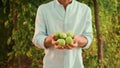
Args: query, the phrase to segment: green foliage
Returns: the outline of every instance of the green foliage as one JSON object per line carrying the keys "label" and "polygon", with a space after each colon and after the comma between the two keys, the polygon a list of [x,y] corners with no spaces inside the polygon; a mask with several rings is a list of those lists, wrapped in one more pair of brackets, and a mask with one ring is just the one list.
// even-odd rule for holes
{"label": "green foliage", "polygon": [[[120,22],[119,17],[120,19],[120,12],[119,14],[120,10],[119,11],[120,7],[120,2],[117,0],[98,0],[99,8],[99,18],[101,19],[99,19],[101,30],[103,42],[104,52],[104,68],[119,68],[120,64],[120,56],[119,58],[120,54],[120,43],[119,45],[120,41]],[[96,44],[97,46],[96,32],[94,22],[95,24],[94,19],[94,11],[93,2],[91,0],[89,1],[81,0],[81,2],[88,4],[92,10],[93,22],[94,33],[94,37],[93,42],[91,46],[88,50],[84,50],[83,54],[84,58],[83,56],[84,60],[84,64],[86,68],[98,68],[98,61],[97,48]],[[90,63],[94,62],[93,63],[93,64]]]}
{"label": "green foliage", "polygon": [[119,16],[118,12],[120,11],[117,10],[118,6],[118,1],[116,0],[112,1],[108,1],[101,3],[103,2],[99,2],[101,6],[100,7],[100,12],[101,10],[100,15],[101,27],[102,31],[101,31],[103,35],[104,45],[104,66],[107,68],[118,68],[120,65],[119,61],[120,59],[118,56],[120,56],[120,52],[119,50],[120,46],[119,42],[120,44],[120,31],[119,33],[120,29],[120,22],[117,21],[119,21],[118,18],[118,14]]}
{"label": "green foliage", "polygon": [[[36,47],[32,44],[31,40],[33,36],[34,30],[34,23],[37,9],[40,4],[46,3],[50,1],[50,0],[9,0],[1,0],[0,3],[1,4],[0,9],[0,50],[0,68],[6,68],[7,65],[10,68],[14,68],[22,66],[22,68],[42,68],[42,61],[44,54],[43,50]],[[103,42],[104,52],[104,68],[119,68],[120,64],[120,49],[120,25],[120,4],[119,0],[98,0],[99,8],[99,13],[101,30]],[[93,0],[77,0],[88,5],[92,10],[93,21],[94,35],[93,43],[92,43],[90,48],[86,50],[83,50],[83,57],[85,68],[98,68],[98,63],[97,46],[96,31],[94,23],[94,11]],[[17,16],[14,15],[17,14]]]}

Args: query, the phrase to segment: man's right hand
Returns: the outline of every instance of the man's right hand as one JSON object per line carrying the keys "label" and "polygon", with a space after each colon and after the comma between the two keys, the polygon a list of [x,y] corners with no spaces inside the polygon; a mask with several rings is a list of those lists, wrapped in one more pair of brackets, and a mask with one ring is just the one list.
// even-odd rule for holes
{"label": "man's right hand", "polygon": [[57,49],[63,49],[63,47],[58,45],[58,42],[54,40],[55,35],[53,34],[48,36],[47,36],[44,42],[44,46],[47,48],[53,47]]}

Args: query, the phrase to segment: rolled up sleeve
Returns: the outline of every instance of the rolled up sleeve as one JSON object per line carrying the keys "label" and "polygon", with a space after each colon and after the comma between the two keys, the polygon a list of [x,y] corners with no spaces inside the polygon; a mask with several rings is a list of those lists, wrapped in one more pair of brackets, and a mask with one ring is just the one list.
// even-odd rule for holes
{"label": "rolled up sleeve", "polygon": [[42,7],[40,5],[39,8],[38,8],[35,22],[35,30],[34,35],[32,40],[33,44],[39,48],[41,48],[45,49],[44,45],[44,41],[47,36],[46,33],[46,28],[44,19],[42,11]]}
{"label": "rolled up sleeve", "polygon": [[83,49],[88,48],[89,48],[89,47],[91,44],[93,37],[92,22],[91,10],[90,7],[87,14],[86,25],[84,30],[85,31],[81,34],[86,37],[88,42],[87,43],[85,46],[84,48],[83,46]]}

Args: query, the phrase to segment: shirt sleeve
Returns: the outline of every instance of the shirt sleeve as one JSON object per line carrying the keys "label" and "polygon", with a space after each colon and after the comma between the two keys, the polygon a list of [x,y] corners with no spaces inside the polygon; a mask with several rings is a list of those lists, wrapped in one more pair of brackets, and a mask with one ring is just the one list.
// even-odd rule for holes
{"label": "shirt sleeve", "polygon": [[85,48],[84,46],[83,49],[88,48],[89,48],[89,47],[91,44],[93,37],[92,22],[91,9],[89,7],[88,10],[86,18],[87,18],[86,21],[86,25],[83,33],[81,34],[86,37],[88,41],[86,45],[85,44]]}
{"label": "shirt sleeve", "polygon": [[41,10],[42,10],[42,7],[40,5],[39,8],[38,8],[35,22],[35,30],[34,35],[32,40],[33,44],[39,48],[45,49],[44,42],[45,38],[47,37],[46,32],[46,28],[44,19],[43,14]]}

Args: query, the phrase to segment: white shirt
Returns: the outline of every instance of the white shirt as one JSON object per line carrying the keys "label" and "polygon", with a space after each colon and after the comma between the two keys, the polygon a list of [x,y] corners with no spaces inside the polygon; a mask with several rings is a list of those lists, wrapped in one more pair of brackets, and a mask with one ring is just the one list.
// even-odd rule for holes
{"label": "white shirt", "polygon": [[43,61],[43,68],[84,68],[82,57],[82,48],[78,47],[71,50],[66,49],[62,50],[56,49],[52,47],[47,49],[44,46],[44,41],[47,36],[52,34],[56,32],[56,31],[60,31],[65,32],[70,30],[71,31],[76,35],[82,35],[86,37],[88,41],[87,45],[83,48],[88,48],[90,45],[92,41],[93,36],[92,33],[92,21],[91,12],[90,8],[86,5],[76,1],[77,0],[73,0],[72,3],[67,6],[66,11],[64,8],[57,0],[56,0],[49,2],[50,3],[40,5],[37,12],[35,24],[35,31],[34,36],[32,41],[37,47],[42,48],[45,50],[45,55]]}

